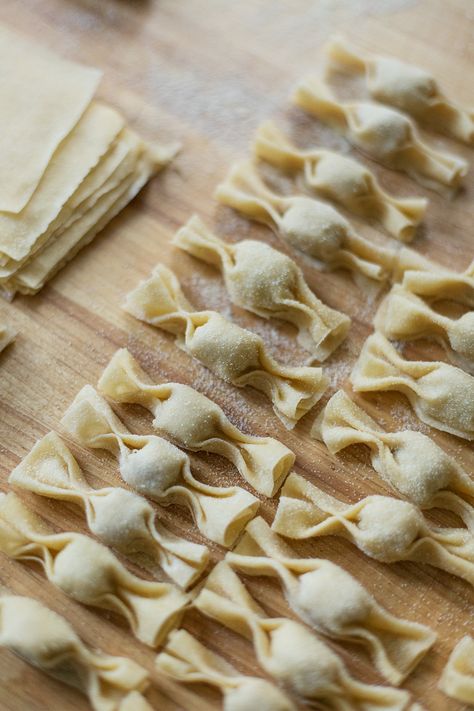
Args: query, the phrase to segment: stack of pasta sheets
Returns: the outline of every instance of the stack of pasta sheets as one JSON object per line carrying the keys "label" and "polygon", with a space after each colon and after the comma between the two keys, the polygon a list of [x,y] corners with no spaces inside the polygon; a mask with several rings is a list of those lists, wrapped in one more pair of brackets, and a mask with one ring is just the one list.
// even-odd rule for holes
{"label": "stack of pasta sheets", "polygon": [[150,147],[127,126],[123,117],[113,109],[93,98],[101,76],[99,71],[63,60],[43,48],[38,47],[4,27],[0,26],[0,64],[3,70],[0,85],[0,221],[0,290],[10,299],[16,292],[34,293],[103,228],[137,193],[153,174],[170,161],[175,151],[174,147]]}

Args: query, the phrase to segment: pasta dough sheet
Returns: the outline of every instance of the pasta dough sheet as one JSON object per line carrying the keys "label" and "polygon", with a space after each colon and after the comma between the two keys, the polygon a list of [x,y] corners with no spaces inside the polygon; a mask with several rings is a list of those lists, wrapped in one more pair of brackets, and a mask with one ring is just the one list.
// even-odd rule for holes
{"label": "pasta dough sheet", "polygon": [[13,280],[5,285],[5,289],[10,297],[17,291],[25,294],[37,292],[52,276],[84,246],[89,243],[98,232],[133,199],[147,181],[159,167],[151,153],[145,153],[138,163],[136,171],[126,178],[117,186],[103,195],[91,209],[84,216],[79,219],[55,241],[45,249],[30,263],[20,270]]}
{"label": "pasta dough sheet", "polygon": [[[0,210],[18,213],[23,209],[31,198],[56,149],[77,123],[91,101],[102,75],[98,70],[63,60],[47,50],[38,46],[0,24],[0,65],[2,69],[2,80],[0,84],[0,152],[2,159],[0,167]],[[12,166],[21,166],[21,171],[12,171]]]}
{"label": "pasta dough sheet", "polygon": [[5,266],[0,267],[0,283],[7,281],[23,266],[50,243],[74,221],[84,214],[98,199],[103,192],[103,188],[109,178],[121,171],[126,160],[130,164],[131,150],[137,144],[142,145],[140,140],[126,127],[116,138],[106,153],[82,182],[60,211],[48,228],[36,241],[30,252],[21,261],[9,259]]}
{"label": "pasta dough sheet", "polygon": [[[29,264],[46,249],[51,247],[57,239],[95,206],[100,198],[120,185],[126,178],[130,177],[144,148],[143,142],[131,131],[125,129],[124,136],[111,151],[110,155],[95,167],[91,173],[83,182],[77,192],[60,213],[54,223],[56,227],[49,235],[47,239],[37,244],[33,252],[24,260],[16,266],[4,270],[0,269],[0,284],[11,281],[20,270]],[[2,274],[6,275],[3,279]]]}
{"label": "pasta dough sheet", "polygon": [[124,120],[115,110],[94,102],[86,112],[78,124],[55,154],[33,196],[24,210],[17,214],[0,213],[0,250],[3,255],[3,263],[7,264],[8,258],[19,261],[28,256],[38,239],[46,240],[49,234],[48,227],[58,215],[67,201],[101,158],[124,125]]}

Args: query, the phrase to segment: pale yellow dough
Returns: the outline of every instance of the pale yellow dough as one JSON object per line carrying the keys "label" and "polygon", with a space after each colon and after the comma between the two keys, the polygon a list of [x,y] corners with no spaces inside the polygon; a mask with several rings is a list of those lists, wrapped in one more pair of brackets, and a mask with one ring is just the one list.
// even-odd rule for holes
{"label": "pale yellow dough", "polygon": [[296,707],[282,691],[265,679],[241,675],[235,668],[218,655],[208,649],[186,630],[175,630],[170,633],[168,641],[164,649],[156,658],[156,666],[161,672],[178,681],[186,683],[205,683],[218,688],[223,694],[223,711],[248,711],[253,708],[262,711],[296,711]]}
{"label": "pale yellow dough", "polygon": [[341,536],[349,540],[368,556],[380,562],[389,563],[406,560],[432,565],[459,577],[474,585],[474,539],[472,534],[463,528],[439,528],[429,523],[414,504],[390,497],[375,495],[369,496],[354,504],[347,504],[327,494],[300,476],[291,473],[283,487],[272,529],[288,538],[301,539],[329,535]]}
{"label": "pale yellow dough", "polygon": [[363,74],[369,91],[373,98],[383,103],[395,106],[434,128],[469,144],[474,143],[474,110],[463,107],[448,98],[441,89],[433,76],[421,68],[392,57],[381,56],[362,51],[355,47],[343,37],[333,37],[326,46],[326,53],[334,67],[358,74]]}
{"label": "pale yellow dough", "polygon": [[395,490],[422,509],[441,508],[451,510],[461,518],[474,535],[474,481],[453,458],[449,456],[427,436],[417,431],[409,430],[387,433],[360,407],[352,401],[342,389],[330,399],[321,415],[316,421],[312,434],[322,439],[331,453],[335,454],[354,444],[365,444],[370,450],[372,466]]}
{"label": "pale yellow dough", "polygon": [[99,232],[137,193],[150,177],[173,158],[180,146],[148,146],[132,131],[126,127],[125,120],[116,111],[92,99],[100,75],[97,71],[66,62],[0,26],[0,59],[5,70],[0,91],[0,125],[3,129],[1,141],[4,168],[0,170],[0,291],[5,298],[12,299],[16,292],[33,295],[69,260]]}
{"label": "pale yellow dough", "polygon": [[260,666],[278,682],[306,701],[320,700],[330,708],[339,709],[351,708],[357,711],[373,711],[380,709],[401,711],[410,707],[410,697],[408,692],[389,687],[368,685],[355,680],[348,673],[341,659],[309,629],[296,621],[284,618],[270,618],[251,596],[236,574],[225,562],[220,562],[214,568],[201,591],[194,601],[194,606],[203,613],[246,638],[251,640]]}
{"label": "pale yellow dough", "polygon": [[445,348],[447,356],[453,363],[472,374],[474,373],[474,310],[469,311],[457,318],[451,318],[440,313],[430,306],[428,302],[399,285],[394,285],[379,307],[373,322],[375,329],[391,340],[402,341],[424,338],[433,338],[439,341]]}
{"label": "pale yellow dough", "polygon": [[226,547],[231,547],[247,522],[257,513],[259,502],[255,496],[238,486],[228,487],[213,486],[199,482],[193,476],[188,455],[166,440],[155,435],[134,435],[125,426],[102,397],[90,386],[86,384],[78,394],[62,418],[61,424],[81,445],[97,449],[105,449],[117,458],[121,476],[127,484],[149,498],[153,499],[164,505],[173,503],[184,505],[190,509],[200,532],[208,538]]}
{"label": "pale yellow dough", "polygon": [[467,635],[461,639],[453,650],[447,663],[443,671],[439,684],[439,688],[446,694],[452,698],[470,705],[474,705],[474,637]]}
{"label": "pale yellow dough", "polygon": [[223,274],[227,291],[233,303],[264,318],[278,318],[292,323],[298,330],[298,342],[312,354],[308,364],[324,361],[345,339],[351,322],[348,316],[329,307],[316,297],[307,284],[302,271],[291,258],[261,241],[242,240],[234,244],[228,244],[211,232],[200,218],[195,215],[178,231],[173,239],[173,244],[204,261],[218,267]]}
{"label": "pale yellow dough", "polygon": [[474,260],[463,273],[455,272],[430,260],[409,248],[403,248],[399,252],[394,262],[393,280],[400,283],[404,289],[422,297],[432,303],[442,299],[448,299],[463,304],[468,307],[474,308]]}
{"label": "pale yellow dough", "polygon": [[191,597],[172,584],[144,580],[129,572],[119,560],[104,546],[88,536],[73,532],[55,533],[12,492],[8,494],[0,494],[0,550],[12,559],[37,561],[43,568],[46,576],[50,582],[76,601],[115,612],[123,616],[138,639],[146,644],[155,647],[162,643],[170,630],[178,625]]}
{"label": "pale yellow dough", "polygon": [[[65,61],[0,24],[0,65],[3,69],[0,91],[0,153],[2,157],[0,172],[0,210],[18,214],[28,203],[57,148],[75,126],[91,101],[101,75],[98,70]],[[2,240],[5,236],[2,229],[0,246],[2,252]]]}
{"label": "pale yellow dough", "polygon": [[420,420],[435,428],[468,440],[474,440],[474,377],[451,365],[435,361],[409,361],[403,358],[382,334],[376,332],[367,339],[351,374],[351,382],[354,390],[360,392],[399,391],[407,397]]}
{"label": "pale yellow dough", "polygon": [[295,454],[276,439],[269,437],[256,437],[243,433],[232,424],[217,404],[189,386],[179,383],[154,384],[126,349],[120,349],[114,355],[104,371],[98,383],[99,392],[119,402],[139,404],[150,410],[154,416],[153,425],[182,447],[195,451],[208,451],[225,457],[234,464],[243,478],[260,493],[271,497],[278,490],[294,463]]}
{"label": "pale yellow dough", "polygon": [[417,225],[422,221],[429,201],[423,198],[397,198],[385,191],[379,183],[375,175],[362,164],[350,157],[328,150],[319,148],[299,149],[269,120],[260,126],[255,137],[254,152],[257,158],[264,160],[285,171],[294,174],[303,188],[313,190],[323,197],[341,205],[349,211],[355,214],[377,222],[392,236],[404,242],[410,242],[415,237]]}
{"label": "pale yellow dough", "polygon": [[[34,245],[26,255],[19,261],[10,259],[0,270],[0,284],[11,281],[22,268],[33,261],[42,251],[48,248],[72,225],[89,211],[106,192],[117,186],[134,171],[139,157],[143,151],[143,143],[134,132],[124,128],[113,141],[106,153],[90,171],[64,205],[45,231],[36,239]],[[32,200],[31,206],[36,202]]]}
{"label": "pale yellow dough", "polygon": [[297,558],[295,553],[268,525],[262,518],[258,517],[249,523],[243,536],[234,550],[226,555],[225,561],[234,568],[246,574],[276,576],[281,583],[289,606],[301,619],[320,633],[339,640],[362,644],[368,648],[375,666],[386,680],[397,686],[411,673],[435,642],[437,636],[426,626],[396,617],[383,608],[360,583],[342,568],[327,560],[314,558]]}
{"label": "pale yellow dough", "polygon": [[175,536],[162,524],[156,520],[156,512],[144,498],[121,487],[109,487],[94,489],[89,486],[77,462],[70,451],[55,432],[51,432],[35,444],[32,450],[10,474],[9,483],[42,496],[77,503],[84,511],[89,529],[102,543],[115,549],[154,573],[164,570],[171,579],[184,588],[191,586],[205,569],[209,561],[209,552],[206,547]]}
{"label": "pale yellow dough", "polygon": [[379,104],[367,102],[338,102],[327,85],[318,78],[308,77],[300,82],[295,92],[295,102],[304,109],[319,119],[340,131],[353,145],[371,158],[392,169],[402,171],[421,184],[434,189],[444,186],[457,189],[468,171],[468,163],[458,156],[435,150],[421,140],[413,120],[397,110]]}
{"label": "pale yellow dough", "polygon": [[31,598],[7,594],[0,596],[0,646],[5,647],[33,666],[69,685],[79,688],[87,697],[94,711],[152,711],[151,707],[141,694],[149,684],[146,670],[130,659],[109,655],[97,649],[92,649],[83,642],[65,618]]}
{"label": "pale yellow dough", "polygon": [[307,254],[330,268],[343,268],[360,273],[372,279],[385,281],[390,275],[395,254],[393,250],[372,243],[359,236],[347,220],[330,205],[312,198],[299,196],[281,196],[270,190],[264,183],[253,164],[247,160],[234,165],[225,181],[218,186],[215,195],[220,202],[241,212],[252,219],[265,223],[277,230],[278,235],[296,249]]}
{"label": "pale yellow dough", "polygon": [[225,381],[239,387],[249,386],[263,392],[271,401],[275,413],[290,430],[321,398],[328,386],[328,381],[321,368],[306,366],[285,366],[274,360],[267,350],[263,340],[260,336],[233,323],[216,311],[196,311],[184,295],[176,275],[161,263],[154,268],[151,277],[141,283],[127,295],[124,307],[130,314],[147,323],[175,334],[180,347]]}
{"label": "pale yellow dough", "polygon": [[106,152],[124,125],[124,120],[115,110],[93,101],[77,125],[56,152],[28,205],[18,214],[0,212],[0,253],[15,261],[20,262],[26,258],[34,247],[37,240],[46,241],[48,234],[48,229],[66,203]]}
{"label": "pale yellow dough", "polygon": [[[109,190],[107,188],[104,193],[84,215],[75,221],[50,244],[37,254],[34,259],[19,270],[3,287],[8,292],[35,293],[68,261],[73,258],[78,251],[92,240],[99,231],[133,199],[153,174],[164,166],[160,158],[146,149],[140,157],[134,170],[116,186]],[[111,185],[115,182],[112,176]]]}

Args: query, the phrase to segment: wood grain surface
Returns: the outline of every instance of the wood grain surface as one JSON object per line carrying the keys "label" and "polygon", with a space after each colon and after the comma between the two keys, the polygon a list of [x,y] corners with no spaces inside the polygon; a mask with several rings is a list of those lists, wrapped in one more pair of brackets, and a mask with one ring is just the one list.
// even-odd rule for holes
{"label": "wood grain surface", "polygon": [[[259,237],[277,245],[277,238],[264,227],[255,227],[214,202],[211,194],[233,159],[244,156],[258,123],[271,117],[290,129],[302,145],[319,142],[347,151],[347,144],[288,105],[290,90],[301,74],[319,68],[321,43],[332,31],[342,31],[365,48],[398,56],[430,68],[454,97],[472,103],[474,7],[471,0],[239,0],[2,0],[0,19],[65,56],[104,69],[99,95],[123,111],[132,125],[150,140],[183,140],[183,151],[172,167],[159,176],[105,231],[37,296],[0,304],[1,317],[18,328],[18,340],[0,356],[0,406],[1,490],[7,490],[7,475],[40,437],[54,427],[78,390],[86,383],[94,384],[116,348],[126,345],[155,379],[188,382],[220,404],[234,423],[251,433],[277,436],[297,453],[296,470],[330,492],[349,501],[388,490],[368,465],[368,458],[360,448],[335,458],[308,436],[314,413],[307,415],[292,433],[285,430],[262,395],[227,386],[174,346],[172,338],[139,323],[120,309],[125,294],[161,260],[175,269],[193,303],[218,309],[261,334],[277,359],[298,364],[305,355],[296,345],[293,328],[264,321],[230,305],[218,273],[170,247],[170,235],[195,211],[226,238]],[[473,632],[473,593],[467,583],[429,567],[407,563],[388,566],[371,561],[341,540],[326,538],[295,546],[302,555],[327,556],[351,570],[392,612],[433,626],[440,640],[404,685],[427,710],[456,711],[462,707],[437,691],[437,680],[452,648],[462,635]],[[152,671],[154,683],[147,697],[158,711],[188,710],[220,709],[220,696],[206,686],[182,687],[153,672],[154,651],[137,642],[116,617],[74,603],[47,583],[39,568],[1,558],[0,583],[11,590],[36,597],[67,617],[86,641],[111,653],[129,655]],[[467,180],[467,189],[453,200],[422,189],[407,178],[374,165],[370,165],[386,187],[400,194],[426,195],[431,199],[426,222],[414,244],[421,252],[459,271],[473,259],[473,177]],[[320,273],[309,260],[296,255],[313,290],[330,305],[348,313],[354,319],[349,338],[326,364],[333,390],[346,384],[351,367],[370,328],[380,295],[357,287],[346,272]],[[81,694],[45,677],[3,649],[0,653],[0,709],[11,711],[81,711],[89,707]],[[185,627],[245,673],[260,674],[248,643],[194,612],[185,616]],[[390,430],[411,427],[429,432],[414,416],[405,399],[392,393],[364,397],[364,403]],[[82,517],[74,507],[21,494],[58,529],[85,530]],[[72,447],[92,484],[120,483],[113,459]],[[251,578],[248,585],[271,615],[291,616],[277,584],[266,578]],[[197,455],[192,458],[205,480],[216,483],[237,481],[236,471],[219,457]],[[353,646],[334,644],[354,674],[369,682],[382,682],[365,653]],[[429,431],[435,440],[473,472],[473,447],[452,436]],[[200,541],[189,516],[180,508],[163,509],[163,518],[175,531]],[[119,410],[129,426],[140,432],[150,432],[150,419],[142,409],[129,407]],[[444,357],[432,344],[421,342],[406,351],[409,357]],[[429,139],[472,159],[471,150],[430,135]],[[276,500],[262,501],[261,512],[270,522],[276,507]],[[362,235],[388,241],[369,226],[355,222]],[[211,544],[213,562],[221,558],[224,550]],[[434,512],[433,521],[450,522],[446,515]]]}

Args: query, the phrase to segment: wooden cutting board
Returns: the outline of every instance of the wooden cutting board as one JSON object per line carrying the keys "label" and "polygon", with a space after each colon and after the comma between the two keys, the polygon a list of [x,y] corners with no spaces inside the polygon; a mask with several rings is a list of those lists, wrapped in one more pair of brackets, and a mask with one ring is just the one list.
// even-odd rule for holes
{"label": "wooden cutting board", "polygon": [[[314,414],[310,414],[290,433],[283,428],[262,395],[226,386],[175,347],[171,338],[135,321],[120,309],[125,294],[161,260],[176,269],[192,302],[218,309],[262,334],[275,357],[289,363],[301,362],[304,355],[295,343],[294,330],[256,318],[230,305],[217,272],[170,248],[170,235],[195,211],[231,241],[252,235],[279,244],[267,229],[252,226],[212,201],[213,190],[232,160],[245,154],[257,124],[270,116],[291,128],[300,139],[348,150],[343,141],[289,107],[288,95],[302,73],[319,69],[321,44],[331,32],[342,31],[368,49],[392,54],[430,68],[454,97],[472,103],[472,74],[474,55],[472,2],[468,0],[340,0],[313,2],[302,0],[242,0],[237,3],[208,0],[2,0],[0,19],[67,57],[100,67],[105,73],[99,95],[123,111],[133,126],[151,140],[183,140],[183,151],[173,166],[157,179],[38,296],[0,304],[1,318],[19,328],[18,340],[0,358],[0,432],[2,489],[7,490],[7,475],[40,437],[54,427],[78,390],[86,383],[94,384],[115,349],[126,345],[153,377],[190,383],[219,403],[234,423],[253,434],[274,434],[297,452],[296,470],[330,492],[350,501],[372,493],[389,493],[359,449],[336,458],[308,436]],[[405,684],[427,709],[453,711],[462,707],[436,691],[437,680],[451,650],[462,634],[472,633],[473,593],[467,584],[435,569],[406,563],[386,566],[371,561],[338,539],[322,539],[295,546],[304,555],[327,556],[353,572],[394,613],[431,625],[439,634],[439,642]],[[396,193],[426,195],[431,199],[426,224],[413,244],[421,252],[459,271],[473,258],[472,177],[467,182],[467,190],[453,200],[422,189],[406,178],[371,164],[385,186]],[[85,640],[112,653],[131,656],[153,672],[154,652],[139,644],[115,617],[77,605],[48,584],[38,568],[1,559],[0,582],[17,593],[35,596],[71,620]],[[334,307],[344,310],[354,319],[348,340],[326,364],[334,389],[344,385],[367,334],[380,296],[356,287],[346,272],[322,274],[308,260],[295,255],[316,293]],[[48,679],[6,651],[0,651],[0,708],[11,711],[84,710],[88,704],[78,693]],[[188,613],[184,624],[212,649],[221,653],[244,673],[260,674],[249,644],[195,613]],[[148,697],[157,710],[220,708],[219,695],[207,687],[181,687],[156,674]],[[412,427],[425,431],[401,396],[368,396],[363,402],[390,429]],[[86,530],[76,508],[29,497],[28,501],[59,529]],[[120,482],[112,460],[72,447],[93,485]],[[248,585],[271,615],[291,615],[276,584],[256,577]],[[364,653],[353,646],[334,644],[352,673],[369,682],[382,682]],[[198,455],[194,458],[209,481],[225,483],[238,480],[231,466],[217,457]],[[431,432],[435,440],[473,472],[473,447],[450,435]],[[184,510],[172,507],[163,511],[163,519],[177,532],[201,540]],[[120,410],[129,425],[142,433],[150,430],[150,419],[136,407]],[[421,343],[407,351],[409,357],[443,357],[431,343]],[[262,501],[261,512],[271,522],[277,501]],[[379,238],[371,227],[355,222],[363,235]],[[224,551],[211,544],[213,562],[221,558]],[[456,152],[472,159],[472,151],[456,145]],[[454,147],[449,141],[430,136],[439,146]]]}

